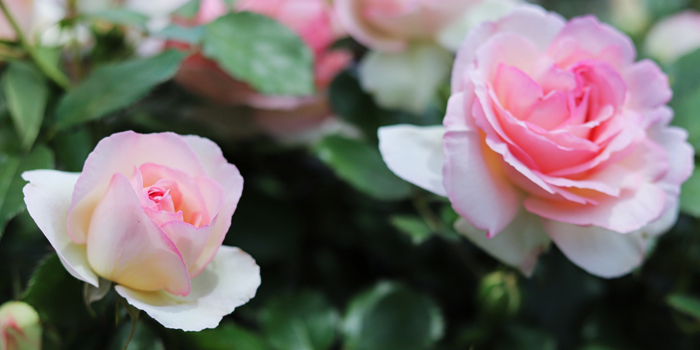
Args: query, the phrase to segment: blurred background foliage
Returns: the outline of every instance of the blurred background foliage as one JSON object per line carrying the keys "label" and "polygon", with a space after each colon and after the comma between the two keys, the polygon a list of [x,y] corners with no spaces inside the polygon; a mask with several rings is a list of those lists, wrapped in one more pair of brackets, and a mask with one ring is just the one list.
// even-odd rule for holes
{"label": "blurred background foliage", "polygon": [[[328,90],[330,106],[336,116],[354,128],[353,134],[335,134],[291,145],[259,130],[248,107],[225,107],[197,97],[171,81],[187,54],[172,49],[154,57],[134,59],[124,26],[141,26],[145,19],[128,12],[113,11],[63,22],[68,30],[80,20],[93,33],[95,42],[89,50],[60,52],[38,46],[24,53],[34,60],[4,59],[0,84],[0,225],[5,228],[0,239],[0,301],[21,300],[33,305],[42,319],[45,349],[121,349],[132,327],[126,311],[120,307],[112,290],[102,300],[86,303],[83,284],[68,274],[24,208],[19,174],[26,170],[48,168],[79,172],[85,159],[100,139],[118,131],[156,132],[165,131],[201,135],[214,140],[245,177],[246,185],[225,243],[248,251],[261,267],[262,283],[255,298],[223,320],[219,328],[192,333],[166,329],[142,314],[129,349],[277,350],[564,349],[593,350],[662,349],[700,349],[700,172],[683,187],[682,213],[675,227],[659,240],[652,255],[640,269],[625,277],[609,280],[593,277],[572,264],[553,246],[542,257],[531,279],[499,263],[455,233],[451,226],[457,217],[447,201],[407,184],[386,168],[377,149],[377,127],[400,123],[431,125],[441,123],[449,90],[447,80],[435,95],[430,107],[420,114],[381,108],[360,86],[356,65],[351,65],[334,79]],[[700,146],[700,49],[664,66],[674,89],[675,124],[686,128],[696,149]],[[166,35],[203,44],[204,50],[232,71],[263,58],[243,38],[222,41],[230,27],[222,22],[203,31],[172,28]],[[600,0],[542,0],[540,5],[569,17],[591,13],[615,24],[615,2]],[[690,8],[700,10],[700,0],[645,0],[650,18],[629,33],[641,48],[647,31],[658,19]],[[286,71],[272,73],[278,80],[253,75],[243,79],[260,90],[301,95],[313,87],[303,71],[292,78]],[[310,58],[300,42],[287,45],[281,54],[295,68]],[[245,34],[274,21],[256,17],[235,22]],[[366,50],[347,38],[336,44],[352,50],[357,60]],[[281,28],[271,37],[270,42],[298,40]],[[3,57],[24,47],[5,43]],[[227,52],[251,50],[244,58]]]}

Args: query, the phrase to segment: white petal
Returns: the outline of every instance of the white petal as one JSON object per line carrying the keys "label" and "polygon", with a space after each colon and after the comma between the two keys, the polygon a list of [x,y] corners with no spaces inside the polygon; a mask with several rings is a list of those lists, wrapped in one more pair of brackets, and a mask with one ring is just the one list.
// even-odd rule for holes
{"label": "white petal", "polygon": [[583,227],[551,220],[545,220],[544,225],[550,237],[569,260],[591,274],[606,278],[615,278],[629,273],[643,262],[647,246],[643,235],[638,231],[623,234],[594,226]]}
{"label": "white petal", "polygon": [[410,112],[421,113],[427,108],[441,83],[445,82],[449,76],[453,60],[452,53],[438,46],[432,45],[414,45],[399,53],[385,53],[374,51],[369,52],[362,61],[359,68],[359,79],[363,89],[374,96],[378,104],[384,108],[405,110]]}
{"label": "white petal", "polygon": [[445,130],[443,126],[422,127],[411,125],[396,125],[380,128],[378,133],[379,137],[379,149],[386,164],[395,174],[403,179],[429,191],[442,196],[447,195],[443,185],[443,176],[442,171],[444,160],[443,142],[442,141]]}
{"label": "white petal", "polygon": [[224,316],[230,314],[237,307],[244,304],[254,296],[261,282],[259,267],[250,255],[235,247],[221,246],[216,256],[200,275],[192,279],[190,294],[186,297],[179,297],[163,292],[145,292],[133,290],[122,286],[116,286],[115,290],[133,306],[144,311],[151,317],[167,328],[181,329],[187,331],[199,331],[203,329],[216,327]]}
{"label": "white petal", "polygon": [[548,248],[550,240],[544,231],[540,218],[525,211],[521,210],[512,222],[496,236],[492,238],[487,238],[487,232],[476,228],[467,221],[461,218],[455,223],[455,229],[466,237],[473,243],[495,258],[508,265],[518,268],[527,276],[531,275],[535,267],[539,254]]}
{"label": "white petal", "polygon": [[25,202],[29,213],[56,251],[67,271],[76,278],[98,287],[98,278],[88,264],[86,246],[74,244],[69,238],[66,232],[66,220],[70,206],[74,186],[80,174],[63,172],[52,170],[36,170],[23,173],[22,178],[30,182],[23,189]]}

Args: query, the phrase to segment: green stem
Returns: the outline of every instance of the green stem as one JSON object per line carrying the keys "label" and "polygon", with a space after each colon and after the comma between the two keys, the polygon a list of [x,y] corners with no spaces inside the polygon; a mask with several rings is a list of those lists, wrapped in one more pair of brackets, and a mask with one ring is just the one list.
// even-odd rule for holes
{"label": "green stem", "polygon": [[125,308],[131,319],[132,323],[130,332],[128,337],[122,349],[122,350],[126,350],[132,339],[135,333],[139,317],[140,311],[132,306],[121,296],[117,296],[118,298],[118,304],[122,304]]}
{"label": "green stem", "polygon": [[132,324],[130,332],[128,337],[122,349],[122,350],[126,350],[132,339],[135,332],[138,320],[139,319],[132,318]]}
{"label": "green stem", "polygon": [[0,9],[5,16],[15,32],[18,40],[22,46],[29,54],[38,67],[42,70],[43,73],[58,85],[65,89],[70,88],[70,80],[62,73],[55,69],[50,69],[44,61],[39,58],[33,46],[28,43],[25,36],[14,17],[12,15],[5,4],[5,0],[0,0]]}

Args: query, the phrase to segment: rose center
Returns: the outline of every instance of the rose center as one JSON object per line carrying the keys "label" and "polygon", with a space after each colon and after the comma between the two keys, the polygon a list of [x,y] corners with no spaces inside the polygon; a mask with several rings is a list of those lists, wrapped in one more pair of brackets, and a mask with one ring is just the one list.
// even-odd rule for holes
{"label": "rose center", "polygon": [[149,200],[153,202],[158,210],[170,212],[175,213],[175,207],[173,199],[170,193],[170,189],[165,189],[161,187],[157,186],[151,186],[151,187],[144,189],[145,194]]}

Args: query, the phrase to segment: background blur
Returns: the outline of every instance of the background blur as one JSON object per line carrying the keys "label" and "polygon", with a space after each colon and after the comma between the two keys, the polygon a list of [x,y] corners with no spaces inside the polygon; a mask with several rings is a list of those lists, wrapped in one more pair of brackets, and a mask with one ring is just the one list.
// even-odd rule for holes
{"label": "background blur", "polygon": [[[44,55],[54,66],[38,68],[29,64],[22,46],[9,39],[0,44],[2,97],[0,101],[0,225],[6,225],[0,237],[0,301],[25,300],[39,312],[44,330],[44,349],[121,349],[131,325],[125,310],[115,307],[114,291],[88,308],[83,297],[83,284],[64,271],[50,245],[23,208],[19,172],[46,167],[79,172],[85,159],[100,139],[117,131],[132,130],[143,133],[167,131],[205,136],[219,144],[228,160],[239,168],[245,180],[244,192],[224,244],[240,247],[254,257],[261,268],[262,283],[255,298],[223,320],[218,328],[193,334],[164,328],[142,312],[135,338],[128,349],[352,350],[473,349],[586,349],[700,349],[700,193],[700,175],[694,177],[683,187],[682,214],[673,230],[662,236],[647,262],[632,274],[610,281],[591,276],[568,261],[554,246],[542,256],[531,279],[497,262],[454,232],[451,225],[457,217],[447,202],[399,179],[386,168],[377,150],[377,127],[400,123],[429,125],[441,123],[449,91],[449,78],[438,82],[425,108],[409,110],[382,107],[359,81],[359,63],[369,51],[351,38],[341,37],[332,45],[351,54],[351,61],[323,87],[318,104],[284,111],[228,102],[206,93],[207,87],[222,91],[231,87],[204,81],[201,65],[184,66],[174,75],[185,56],[172,51],[154,56],[140,54],[132,29],[146,20],[113,10],[94,16],[74,16],[67,10],[53,49],[40,48],[32,55]],[[674,92],[675,124],[689,130],[691,144],[700,148],[700,45],[674,56],[648,43],[649,31],[661,20],[690,9],[700,11],[700,0],[542,0],[539,5],[568,17],[593,14],[631,35],[641,57],[655,58],[670,77]],[[12,111],[43,104],[35,122],[19,122]],[[91,92],[68,103],[60,85],[65,77],[80,90]],[[169,47],[187,47],[187,33],[172,31]],[[674,32],[671,38],[700,37],[700,19],[697,26]],[[12,94],[31,97],[28,102]]]}

